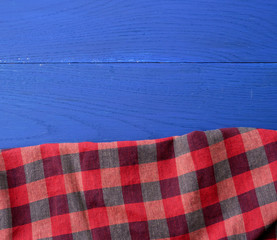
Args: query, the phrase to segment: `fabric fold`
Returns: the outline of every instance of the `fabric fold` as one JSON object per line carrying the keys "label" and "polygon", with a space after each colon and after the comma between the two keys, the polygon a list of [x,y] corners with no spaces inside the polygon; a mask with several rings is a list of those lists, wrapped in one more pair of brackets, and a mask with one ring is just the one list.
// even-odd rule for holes
{"label": "fabric fold", "polygon": [[151,140],[107,142],[103,143],[88,142],[70,143],[51,143],[19,148],[3,149],[0,153],[0,239],[94,239],[193,239],[277,239],[277,233],[277,131],[273,130],[241,127],[202,131],[196,131],[183,135]]}

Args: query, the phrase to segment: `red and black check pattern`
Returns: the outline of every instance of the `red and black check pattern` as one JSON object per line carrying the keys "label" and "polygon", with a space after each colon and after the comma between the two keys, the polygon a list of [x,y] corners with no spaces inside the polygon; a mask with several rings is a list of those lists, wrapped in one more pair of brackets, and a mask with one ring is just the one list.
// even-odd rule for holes
{"label": "red and black check pattern", "polygon": [[85,142],[77,143],[47,144],[2,150],[0,154],[0,239],[51,239],[55,240],[70,239],[84,240],[133,239],[196,239],[276,239],[277,229],[277,131],[251,128],[227,128],[208,131],[195,131],[185,135],[153,140],[100,143]]}

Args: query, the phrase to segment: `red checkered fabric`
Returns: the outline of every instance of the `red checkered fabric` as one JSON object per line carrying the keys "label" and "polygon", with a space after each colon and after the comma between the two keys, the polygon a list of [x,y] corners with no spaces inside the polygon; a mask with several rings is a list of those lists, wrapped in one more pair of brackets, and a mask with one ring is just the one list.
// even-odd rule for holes
{"label": "red checkered fabric", "polygon": [[251,128],[227,128],[207,131],[195,131],[185,135],[153,140],[100,143],[86,142],[76,143],[44,144],[35,146],[2,150],[0,154],[0,239],[73,239],[82,240],[91,239],[95,240],[122,239],[193,239],[276,239],[277,227],[277,131]]}

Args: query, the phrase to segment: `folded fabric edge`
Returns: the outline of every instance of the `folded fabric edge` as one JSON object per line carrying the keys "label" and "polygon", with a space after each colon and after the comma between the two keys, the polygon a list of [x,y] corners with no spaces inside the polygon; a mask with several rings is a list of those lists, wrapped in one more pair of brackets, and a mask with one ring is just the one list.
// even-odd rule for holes
{"label": "folded fabric edge", "polygon": [[89,141],[73,142],[51,142],[32,145],[25,146],[21,146],[9,148],[4,148],[0,149],[0,152],[6,151],[19,148],[23,149],[41,146],[49,146],[59,144],[63,146],[70,145],[79,144],[83,144],[87,143],[92,145],[95,144],[100,145],[100,149],[101,147],[108,148],[113,148],[117,147],[117,143],[127,143],[131,145],[135,145],[152,144],[156,142],[160,142],[165,141],[171,138],[175,139],[179,137],[183,137],[189,135],[193,135],[193,134],[201,132],[207,134],[211,134],[211,136],[213,132],[220,131],[231,131],[237,128],[240,133],[245,133],[254,130],[266,131],[271,132],[277,132],[277,130],[271,129],[262,128],[248,127],[228,127],[226,128],[222,128],[207,130],[195,130],[191,132],[181,135],[177,135],[160,138],[144,139],[146,140],[140,139],[142,140],[130,140],[110,141],[104,142],[106,141],[100,142]]}

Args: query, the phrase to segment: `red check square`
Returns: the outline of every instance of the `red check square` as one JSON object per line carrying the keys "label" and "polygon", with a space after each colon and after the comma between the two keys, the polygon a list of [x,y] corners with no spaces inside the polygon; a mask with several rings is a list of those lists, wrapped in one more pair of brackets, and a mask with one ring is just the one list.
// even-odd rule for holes
{"label": "red check square", "polygon": [[42,179],[37,181],[29,183],[25,186],[27,186],[28,195],[30,203],[31,202],[37,201],[46,198],[48,198],[47,187],[46,188],[46,183],[45,179]]}
{"label": "red check square", "polygon": [[80,153],[90,151],[98,150],[98,143],[90,142],[80,142],[79,144],[78,142],[79,151]]}
{"label": "red check square", "polygon": [[76,172],[74,173],[64,174],[64,179],[66,191],[68,193],[83,191],[83,184],[84,184],[82,180],[82,172]]}
{"label": "red check square", "polygon": [[248,232],[252,231],[253,230],[257,229],[264,226],[264,224],[260,209],[258,208],[257,208],[247,212],[243,213],[243,217],[245,226],[245,230]]}
{"label": "red check square", "polygon": [[199,191],[194,191],[196,192],[192,192],[181,195],[182,200],[185,212],[186,213],[188,213],[196,211],[202,208],[201,202],[200,199],[200,195]]}
{"label": "red check square", "polygon": [[159,181],[159,177],[158,170],[157,162],[152,162],[154,163],[149,163],[141,164],[139,165],[139,169],[140,179],[141,183],[150,182],[152,182]]}
{"label": "red check square", "polygon": [[1,152],[3,159],[5,163],[5,169],[8,170],[22,166],[23,164],[21,152],[21,149],[19,148],[15,148],[17,149],[9,150],[8,150]]}
{"label": "red check square", "polygon": [[252,177],[251,172],[249,171],[233,177],[233,179],[237,194],[239,195],[252,190],[253,188],[254,190],[254,185]]}
{"label": "red check square", "polygon": [[[63,235],[64,234],[68,234],[72,232],[70,219],[69,214],[65,214],[63,215],[53,216],[51,217],[51,221],[53,236]],[[62,226],[64,227],[59,227]]]}
{"label": "red check square", "polygon": [[224,222],[227,235],[228,236],[237,235],[241,234],[245,232],[245,228],[244,223],[243,216],[240,214],[225,220]]}
{"label": "red check square", "polygon": [[[109,168],[101,169],[102,187],[105,188],[112,187],[121,186],[121,181],[120,168],[118,167],[114,168]],[[89,178],[89,174],[88,176],[85,178]]]}
{"label": "red check square", "polygon": [[207,187],[200,190],[200,196],[203,208],[205,207],[216,203],[219,202],[218,195],[217,187],[216,185],[212,185],[214,186]]}
{"label": "red check square", "polygon": [[77,143],[60,143],[59,146],[59,150],[61,155],[72,154],[79,153],[79,144]]}
{"label": "red check square", "polygon": [[125,207],[124,205],[117,205],[119,206],[115,206],[107,207],[107,212],[109,220],[110,225],[126,223],[128,222],[128,219]]}
{"label": "red check square", "polygon": [[81,211],[79,212],[74,212],[69,214],[70,218],[71,225],[72,231],[72,232],[76,232],[88,230],[90,229],[89,223],[88,212],[86,211]]}
{"label": "red check square", "polygon": [[59,156],[60,154],[59,148],[59,144],[57,144],[51,143],[53,144],[44,144],[40,145],[41,155],[43,159],[46,158],[52,157],[55,156]]}
{"label": "red check square", "polygon": [[163,199],[164,208],[166,217],[169,218],[177,216],[184,214],[185,214],[183,203],[181,197],[182,196],[174,196],[176,197],[166,198],[168,199]]}
{"label": "red check square", "polygon": [[5,171],[6,170],[5,161],[4,161],[2,153],[0,151],[0,171]]}
{"label": "red check square", "polygon": [[[213,164],[210,152],[209,147],[208,147],[201,149],[191,152],[192,157],[194,162],[195,168],[197,170],[198,170],[212,166]],[[198,160],[201,159],[201,161]]]}
{"label": "red check square", "polygon": [[215,164],[224,160],[227,159],[227,155],[224,141],[221,141],[221,142],[214,144],[209,147],[210,149],[210,151],[212,159],[213,164]]}
{"label": "red check square", "polygon": [[23,164],[27,164],[38,160],[42,159],[40,148],[40,146],[38,145],[36,146],[34,146],[21,148],[21,152]]}
{"label": "red check square", "polygon": [[276,217],[275,210],[277,210],[277,202],[273,202],[269,204],[267,204],[265,205],[260,207],[260,209],[263,219],[263,223],[264,221],[265,226],[269,226],[270,225],[276,221]]}
{"label": "red check square", "polygon": [[176,163],[175,158],[171,158],[171,159],[160,161],[158,161],[158,168],[159,176],[160,180],[168,179],[169,178],[176,177],[177,175]]}
{"label": "red check square", "polygon": [[9,190],[7,189],[3,189],[1,190],[0,191],[0,210],[3,209],[9,208],[10,206],[10,199]]}
{"label": "red check square", "polygon": [[[18,232],[22,235],[20,236],[30,236],[30,240],[32,237],[32,225],[30,222],[29,224],[25,224],[20,226],[17,226],[12,228],[13,232],[13,235]],[[3,239],[2,237],[4,236],[1,236],[2,240]],[[7,239],[11,239],[10,237]],[[25,237],[24,240],[26,239]]]}
{"label": "red check square", "polygon": [[277,161],[273,162],[272,161],[269,165],[271,171],[271,175],[274,182],[276,182],[277,180],[277,170],[276,172],[277,166]]}
{"label": "red check square", "polygon": [[131,204],[126,204],[125,207],[129,223],[130,222],[147,221],[146,209],[145,208],[144,203],[133,203]]}
{"label": "red check square", "polygon": [[245,152],[244,145],[241,135],[237,135],[232,137],[231,137],[225,140],[225,145],[228,158],[230,158],[234,156],[238,155]]}
{"label": "red check square", "polygon": [[[13,229],[11,228],[8,228],[0,230],[0,236],[4,239],[10,239],[11,234],[12,236]],[[16,228],[17,230],[17,227]]]}
{"label": "red check square", "polygon": [[47,238],[51,236],[52,232],[52,228],[51,219],[47,218],[49,219],[45,219],[38,221],[32,223],[32,227],[33,239],[38,239]]}
{"label": "red check square", "polygon": [[178,176],[180,176],[187,173],[194,171],[195,171],[194,163],[192,158],[191,153],[187,153],[175,158],[177,171]]}
{"label": "red check square", "polygon": [[140,140],[136,141],[136,143],[138,146],[141,145],[146,145],[155,144],[156,142],[156,140],[155,139],[151,139],[149,140]]}
{"label": "red check square", "polygon": [[27,204],[29,203],[28,194],[26,185],[23,185],[18,187],[12,188],[9,189],[10,201],[11,207],[15,207]]}
{"label": "red check square", "polygon": [[259,130],[254,130],[241,134],[241,136],[243,140],[245,151],[248,151],[259,147],[263,145],[262,140],[258,131]]}
{"label": "red check square", "polygon": [[228,178],[230,179],[227,179],[217,183],[218,194],[219,200],[220,201],[227,200],[225,199],[231,198],[237,195],[236,190],[233,179],[232,178]]}
{"label": "red check square", "polygon": [[83,184],[84,190],[85,191],[102,188],[101,175],[101,170],[99,169],[95,169],[97,170],[93,170],[83,171],[81,172]]}
{"label": "red check square", "polygon": [[117,142],[106,142],[106,143],[104,142],[102,143],[98,143],[98,149],[101,150],[106,149],[110,149],[117,148]]}
{"label": "red check square", "polygon": [[151,220],[160,219],[164,219],[165,217],[165,212],[163,202],[163,200],[158,200],[154,201],[146,202],[144,203],[145,207],[148,221]]}
{"label": "red check square", "polygon": [[136,141],[118,141],[117,144],[118,149],[119,148],[130,147],[137,146],[137,145]]}
{"label": "red check square", "polygon": [[121,182],[122,186],[135,184],[139,184],[140,183],[139,166],[137,165],[134,165],[130,166],[126,166],[120,167]]}
{"label": "red check square", "polygon": [[104,226],[108,226],[109,225],[109,221],[107,213],[107,209],[104,207],[96,207],[98,208],[93,208],[88,210],[88,214],[90,226],[90,229],[99,228]]}
{"label": "red check square", "polygon": [[52,197],[54,196],[66,194],[65,184],[64,180],[64,176],[62,175],[57,175],[59,176],[55,176],[47,178],[45,180],[47,188],[48,197]]}
{"label": "red check square", "polygon": [[[272,176],[271,174],[270,167],[267,165],[260,167],[255,169],[251,171],[254,184],[255,188],[263,186],[272,182],[273,182]],[[261,177],[262,176],[264,177]]]}
{"label": "red check square", "polygon": [[211,239],[221,239],[225,237],[226,236],[226,232],[224,224],[224,222],[220,222],[209,226],[207,226],[207,232],[210,240]]}
{"label": "red check square", "polygon": [[275,130],[263,129],[258,129],[258,131],[262,140],[263,144],[264,145],[277,141],[276,136],[276,132]]}

